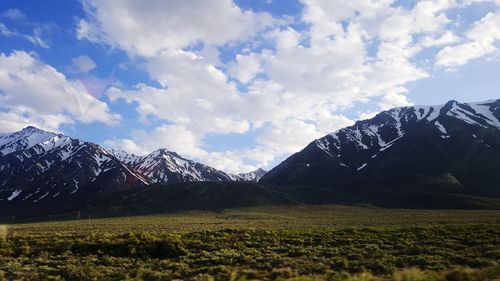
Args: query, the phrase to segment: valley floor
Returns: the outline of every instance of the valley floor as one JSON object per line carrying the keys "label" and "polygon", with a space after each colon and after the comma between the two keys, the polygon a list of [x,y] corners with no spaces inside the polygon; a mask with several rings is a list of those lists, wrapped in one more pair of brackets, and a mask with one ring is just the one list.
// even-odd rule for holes
{"label": "valley floor", "polygon": [[0,279],[56,280],[318,280],[493,280],[500,277],[500,211],[446,211],[404,210],[324,205],[318,206],[269,207],[227,210],[219,212],[202,212],[198,211],[159,215],[100,219],[82,218],[78,220],[0,225]]}

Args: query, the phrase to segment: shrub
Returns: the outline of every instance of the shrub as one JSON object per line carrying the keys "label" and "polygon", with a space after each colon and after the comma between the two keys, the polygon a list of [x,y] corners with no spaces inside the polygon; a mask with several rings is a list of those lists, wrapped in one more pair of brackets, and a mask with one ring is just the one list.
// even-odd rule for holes
{"label": "shrub", "polygon": [[2,240],[6,240],[8,231],[6,230],[8,230],[6,225],[0,225],[0,241]]}
{"label": "shrub", "polygon": [[393,279],[396,281],[437,281],[438,279],[435,275],[421,270],[417,268],[412,268],[404,270],[395,273]]}
{"label": "shrub", "polygon": [[447,281],[470,281],[477,280],[472,276],[471,272],[468,272],[464,270],[452,270],[445,276]]}
{"label": "shrub", "polygon": [[206,274],[200,274],[196,276],[192,279],[195,281],[213,281],[215,280],[212,275]]}
{"label": "shrub", "polygon": [[349,277],[345,280],[347,281],[373,281],[377,280],[375,276],[374,276],[370,273],[360,273],[362,274],[357,274]]}
{"label": "shrub", "polygon": [[158,258],[178,258],[186,254],[188,252],[182,247],[182,243],[173,239],[165,239],[161,240],[154,243],[154,246],[152,250],[151,255]]}

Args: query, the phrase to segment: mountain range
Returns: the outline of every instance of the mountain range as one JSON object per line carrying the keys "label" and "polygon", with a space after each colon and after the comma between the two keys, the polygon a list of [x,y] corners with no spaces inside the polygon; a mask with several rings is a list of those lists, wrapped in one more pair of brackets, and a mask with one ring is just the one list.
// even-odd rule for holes
{"label": "mountain range", "polygon": [[139,156],[116,150],[107,150],[96,144],[71,138],[67,136],[45,131],[31,126],[11,134],[0,135],[0,201],[24,201],[33,203],[58,197],[65,197],[73,195],[90,195],[120,190],[143,188],[152,184],[192,182],[199,181],[257,181],[266,172],[261,169],[246,174],[232,175],[200,163],[185,158],[176,153],[161,149],[155,151],[145,156]]}
{"label": "mountain range", "polygon": [[[43,207],[46,213],[63,213],[75,210],[91,210],[95,212],[127,213],[133,210],[141,213],[203,208],[213,209],[264,204],[311,204],[334,203],[367,204],[386,207],[421,208],[477,208],[500,209],[500,99],[474,103],[450,101],[443,105],[398,107],[380,113],[370,119],[363,120],[313,141],[302,150],[294,154],[267,173],[261,169],[248,173],[233,175],[185,158],[174,152],[162,149],[140,156],[117,150],[107,150],[98,145],[31,127],[12,134],[0,135],[0,214],[17,214],[22,211],[27,215],[31,214],[33,205]],[[37,209],[38,214],[44,213]]]}
{"label": "mountain range", "polygon": [[500,100],[491,100],[486,102],[472,103],[460,103],[452,100],[441,106],[415,106],[396,108],[382,112],[370,119],[356,122],[353,126],[346,127],[312,142],[301,151],[291,156],[268,173],[261,179],[261,183],[280,185],[306,185],[323,186],[345,191],[358,192],[372,191],[378,193],[387,191],[394,192],[443,192],[460,193],[472,195],[500,197]]}

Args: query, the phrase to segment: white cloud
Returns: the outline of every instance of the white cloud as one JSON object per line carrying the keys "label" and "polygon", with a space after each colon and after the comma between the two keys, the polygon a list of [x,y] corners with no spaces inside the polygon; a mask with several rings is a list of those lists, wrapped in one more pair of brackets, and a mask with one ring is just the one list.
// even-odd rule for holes
{"label": "white cloud", "polygon": [[27,40],[33,44],[46,49],[49,48],[49,44],[48,40],[43,38],[47,38],[47,34],[50,29],[50,25],[35,25],[32,34],[24,34],[14,30],[9,29],[7,26],[0,22],[0,35],[8,37],[18,37]]}
{"label": "white cloud", "polygon": [[41,47],[46,49],[50,47],[50,43],[47,35],[50,31],[50,26],[46,25],[37,25],[33,30],[33,34],[29,35],[21,35],[24,37],[33,44]]}
{"label": "white cloud", "polygon": [[359,120],[363,120],[370,119],[376,116],[378,112],[373,112],[375,111],[367,110],[369,111],[359,112],[358,113],[358,118]]}
{"label": "white cloud", "polygon": [[[230,172],[249,171],[255,170],[257,167],[243,163],[243,158],[248,158],[251,152],[247,150],[237,151],[209,152],[202,148],[204,146],[200,138],[187,129],[182,126],[176,125],[164,125],[155,128],[151,131],[141,130],[136,130],[132,132],[130,139],[112,139],[104,141],[104,145],[109,148],[116,148],[139,155],[145,155],[159,148],[166,148],[171,151],[174,151],[182,155],[201,162],[221,170]],[[252,153],[252,159],[256,155]]]}
{"label": "white cloud", "polygon": [[84,55],[82,56],[76,57],[72,59],[73,67],[74,72],[84,73],[88,72],[92,70],[97,67],[96,63],[89,57]]}
{"label": "white cloud", "polygon": [[[199,158],[219,168],[229,155],[233,156],[231,164],[241,166],[244,156],[262,164],[269,163],[269,155],[277,156],[297,151],[312,140],[346,125],[352,124],[352,121],[335,113],[339,109],[351,106],[355,101],[364,101],[371,97],[405,93],[404,84],[428,76],[424,71],[415,67],[408,59],[417,52],[411,49],[407,41],[399,45],[392,42],[400,37],[406,37],[408,32],[431,32],[446,22],[441,14],[434,16],[438,19],[430,23],[433,18],[426,15],[423,21],[419,16],[413,16],[405,32],[392,35],[378,23],[379,29],[384,31],[389,41],[382,43],[376,58],[371,58],[367,55],[366,44],[367,37],[382,36],[382,31],[374,31],[368,36],[366,29],[375,22],[385,22],[388,12],[403,13],[383,3],[379,5],[372,4],[365,6],[366,14],[361,14],[359,21],[353,20],[345,30],[338,21],[354,15],[355,10],[343,12],[337,15],[325,11],[330,2],[307,2],[304,20],[311,24],[311,33],[302,33],[291,28],[277,28],[266,33],[265,38],[275,41],[276,51],[265,49],[261,51],[237,55],[234,62],[229,65],[228,74],[244,83],[249,83],[249,93],[241,94],[228,80],[228,76],[217,68],[200,53],[177,49],[154,50],[155,58],[146,58],[154,52],[137,52],[145,56],[148,73],[165,88],[155,88],[139,84],[135,90],[112,89],[107,93],[111,100],[123,99],[137,103],[137,110],[144,120],[151,116],[158,117],[182,127],[193,135],[195,140],[188,146],[180,147],[185,155]],[[267,153],[248,155],[246,150],[220,153],[215,157],[201,148],[204,136],[209,133],[244,133],[252,127],[266,126],[256,139],[259,150]],[[158,146],[156,131],[141,135],[141,139],[152,139]],[[259,72],[264,72],[268,79],[254,79]],[[310,44],[306,46],[300,43],[305,39],[310,39]],[[138,145],[142,147],[152,147],[139,140]],[[418,18],[422,26],[417,29],[414,24]],[[173,149],[174,143],[162,143]],[[235,161],[236,154],[240,159]]]}
{"label": "white cloud", "polygon": [[[78,81],[69,80],[61,73],[52,67],[40,61],[31,54],[21,51],[16,51],[9,55],[0,54],[0,106],[13,121],[18,124],[25,123],[26,120],[50,128],[58,128],[61,123],[72,123],[74,119],[84,123],[99,122],[111,125],[116,123],[120,120],[120,116],[110,112],[106,104],[90,96]],[[18,116],[17,120],[14,115]]]}
{"label": "white cloud", "polygon": [[47,114],[43,115],[36,113],[28,108],[21,106],[11,107],[7,112],[0,112],[0,133],[8,133],[18,131],[27,126],[35,126],[39,128],[51,131],[59,131],[59,126],[62,124],[73,124],[73,120],[69,116],[62,114]]}
{"label": "white cloud", "polygon": [[242,10],[230,0],[217,0],[213,1],[197,0],[186,2],[182,0],[173,0],[169,1],[155,0],[148,1],[146,6],[143,1],[125,0],[89,0],[83,2],[90,20],[81,20],[79,24],[78,33],[79,38],[85,38],[95,41],[103,41],[123,49],[130,53],[145,56],[151,56],[166,48],[185,48],[200,42],[209,45],[221,45],[233,40],[241,39],[252,35],[263,28],[273,23],[272,17],[267,14]]}
{"label": "white cloud", "polygon": [[421,42],[422,46],[425,47],[437,47],[445,45],[449,45],[457,42],[461,39],[451,31],[447,31],[439,37],[435,38],[428,36],[424,38]]}
{"label": "white cloud", "polygon": [[145,85],[138,85],[134,90],[124,90],[116,88],[109,89],[107,94],[112,101],[123,99],[129,102],[134,102],[138,103],[137,110],[144,121],[151,115],[185,127],[200,135],[211,133],[245,133],[250,127],[249,122],[238,114],[238,110],[244,105],[242,97],[238,94],[235,86],[227,83],[226,75],[202,57],[190,52],[167,51],[148,62],[149,73],[166,88],[157,88]]}
{"label": "white cloud", "polygon": [[[141,83],[130,89],[115,87],[108,90],[107,95],[112,101],[123,100],[134,105],[142,120],[159,119],[167,123],[149,131],[135,131],[128,140],[114,141],[118,145],[136,150],[151,150],[162,146],[219,168],[230,170],[248,169],[258,165],[266,165],[278,157],[297,151],[312,140],[353,122],[342,115],[342,111],[350,108],[357,103],[378,100],[379,109],[412,104],[407,98],[408,84],[430,76],[429,71],[416,61],[417,55],[429,48],[456,48],[448,46],[464,41],[460,34],[450,30],[451,21],[446,12],[453,8],[463,8],[466,4],[447,0],[418,2],[411,8],[400,7],[390,0],[377,1],[303,0],[304,12],[293,27],[266,14],[243,11],[230,0],[213,1],[209,4],[204,1],[152,1],[145,5],[139,1],[89,1],[84,2],[88,18],[79,21],[78,37],[107,44],[124,50],[134,59],[139,58],[150,77],[162,86],[155,87]],[[209,134],[245,133],[259,128],[254,148],[217,152],[209,152],[202,141]],[[482,40],[491,45],[498,32],[489,18],[487,23],[466,34],[474,42]],[[226,64],[221,63],[218,49],[222,47],[236,52],[235,56]],[[235,80],[245,84],[248,91],[240,92]],[[359,114],[365,117],[372,115],[373,110]],[[239,52],[241,42],[245,47]]]}
{"label": "white cloud", "polygon": [[164,125],[157,127],[151,131],[137,130],[132,133],[134,142],[138,143],[141,147],[151,151],[161,148],[168,148],[168,149],[179,153],[183,155],[190,155],[195,157],[204,151],[199,150],[200,143],[200,139],[191,131],[182,126],[176,125]]}
{"label": "white cloud", "polygon": [[412,105],[412,104],[408,99],[407,97],[401,94],[392,92],[394,93],[389,93],[383,96],[379,104],[381,109],[383,110],[387,110],[395,107],[408,106]]}
{"label": "white cloud", "polygon": [[13,8],[9,9],[8,9],[1,14],[0,16],[3,17],[15,20],[22,20],[26,18],[26,16],[24,13],[17,9]]}
{"label": "white cloud", "polygon": [[277,152],[282,155],[296,152],[300,150],[315,139],[322,137],[328,133],[335,131],[343,127],[348,126],[353,124],[354,122],[342,116],[333,116],[329,119],[332,125],[323,127],[323,130],[319,130],[319,126],[314,123],[310,123],[295,119],[291,119],[273,123],[273,126],[266,128],[262,134],[257,138],[257,142],[263,147],[267,147]]}
{"label": "white cloud", "polygon": [[136,144],[133,140],[127,139],[118,139],[114,138],[116,139],[110,139],[106,140],[103,142],[103,146],[110,149],[117,149],[131,153],[137,155],[147,155],[150,151],[145,150]]}
{"label": "white cloud", "polygon": [[236,78],[243,83],[247,83],[254,79],[257,74],[262,71],[261,64],[258,56],[254,53],[246,55],[239,55],[241,54],[236,55],[235,61],[231,63],[228,70],[230,75]]}
{"label": "white cloud", "polygon": [[13,36],[15,33],[5,26],[4,24],[0,23],[0,34],[7,37]]}
{"label": "white cloud", "polygon": [[500,12],[490,13],[475,23],[471,29],[466,32],[467,42],[454,46],[450,46],[446,47],[439,52],[436,57],[436,64],[446,67],[455,67],[464,64],[473,59],[479,58],[498,51],[498,48],[493,44],[500,39]]}

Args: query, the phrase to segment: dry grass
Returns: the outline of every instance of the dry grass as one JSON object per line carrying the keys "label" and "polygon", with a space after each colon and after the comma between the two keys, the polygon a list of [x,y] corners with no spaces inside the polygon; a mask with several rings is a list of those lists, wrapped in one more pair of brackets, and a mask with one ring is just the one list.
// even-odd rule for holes
{"label": "dry grass", "polygon": [[217,212],[198,211],[146,216],[44,222],[8,225],[8,235],[6,241],[0,241],[0,280],[239,280],[276,280],[311,281],[315,280],[364,281],[490,281],[500,277],[500,211],[448,211],[386,209],[331,205],[316,206],[294,206],[233,209]]}
{"label": "dry grass", "polygon": [[8,229],[6,225],[0,225],[0,240],[5,240],[7,236]]}

